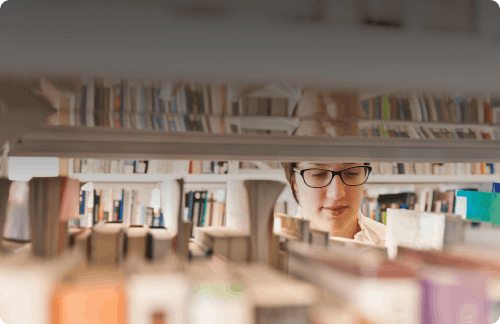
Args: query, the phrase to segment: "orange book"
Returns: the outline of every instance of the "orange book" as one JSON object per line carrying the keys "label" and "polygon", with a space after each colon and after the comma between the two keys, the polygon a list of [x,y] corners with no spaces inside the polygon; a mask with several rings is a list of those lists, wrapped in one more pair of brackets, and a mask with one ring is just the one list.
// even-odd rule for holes
{"label": "orange book", "polygon": [[485,122],[488,123],[492,123],[492,112],[491,103],[489,101],[485,101],[484,105],[485,113]]}
{"label": "orange book", "polygon": [[391,117],[392,120],[399,120],[400,118],[398,111],[397,100],[397,98],[395,97],[390,97],[389,100],[390,101]]}
{"label": "orange book", "polygon": [[123,281],[123,277],[119,270],[99,270],[92,273],[86,270],[82,270],[83,274],[76,271],[72,273],[64,275],[61,283],[55,287],[51,304],[51,322],[54,324],[75,324],[92,323],[123,324],[127,321],[125,312],[126,304],[125,291]]}

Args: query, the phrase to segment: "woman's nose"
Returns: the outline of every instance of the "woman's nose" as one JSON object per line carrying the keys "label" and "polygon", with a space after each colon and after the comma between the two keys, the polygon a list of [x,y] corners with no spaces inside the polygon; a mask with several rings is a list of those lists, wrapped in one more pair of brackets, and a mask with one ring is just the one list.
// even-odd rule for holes
{"label": "woman's nose", "polygon": [[327,187],[327,195],[328,197],[337,198],[335,199],[343,198],[345,195],[345,186],[346,186],[343,182],[340,177],[340,175],[335,175],[331,182]]}

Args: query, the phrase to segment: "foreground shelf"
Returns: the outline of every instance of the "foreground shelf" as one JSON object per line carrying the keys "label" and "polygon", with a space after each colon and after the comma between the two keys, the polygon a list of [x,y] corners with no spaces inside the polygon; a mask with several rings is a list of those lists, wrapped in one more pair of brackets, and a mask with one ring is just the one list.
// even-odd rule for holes
{"label": "foreground shelf", "polygon": [[41,128],[36,132],[24,136],[9,152],[10,156],[56,157],[67,158],[94,158],[163,159],[247,160],[300,161],[332,161],[345,162],[360,161],[385,162],[500,162],[500,141],[456,139],[425,139],[338,137],[314,137],[220,134],[189,132],[170,132],[82,127],[51,126]]}

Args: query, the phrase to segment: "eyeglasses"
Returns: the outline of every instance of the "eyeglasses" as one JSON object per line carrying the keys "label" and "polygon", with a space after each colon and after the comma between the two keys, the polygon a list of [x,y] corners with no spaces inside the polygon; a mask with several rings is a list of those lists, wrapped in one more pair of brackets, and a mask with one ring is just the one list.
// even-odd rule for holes
{"label": "eyeglasses", "polygon": [[349,186],[358,186],[364,184],[367,180],[370,173],[372,169],[370,166],[353,166],[340,171],[335,171],[323,169],[316,168],[306,169],[300,169],[294,168],[294,171],[300,174],[304,181],[307,186],[313,188],[322,188],[328,186],[332,181],[335,175],[339,175],[343,183]]}

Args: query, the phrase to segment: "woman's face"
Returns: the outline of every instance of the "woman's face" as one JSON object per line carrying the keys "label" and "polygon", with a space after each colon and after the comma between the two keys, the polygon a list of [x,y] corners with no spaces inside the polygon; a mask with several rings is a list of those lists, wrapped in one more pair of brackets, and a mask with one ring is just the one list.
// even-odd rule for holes
{"label": "woman's face", "polygon": [[[346,220],[357,216],[360,209],[363,196],[364,185],[354,186],[349,186],[344,184],[338,174],[333,178],[330,184],[322,188],[312,188],[307,186],[300,174],[295,172],[295,182],[294,189],[297,194],[302,213],[306,218],[310,219],[312,227],[324,230],[330,228],[333,219],[342,219]],[[364,163],[320,163],[302,162],[297,164],[297,169],[320,168],[335,171],[339,171],[354,166],[362,166]]]}

